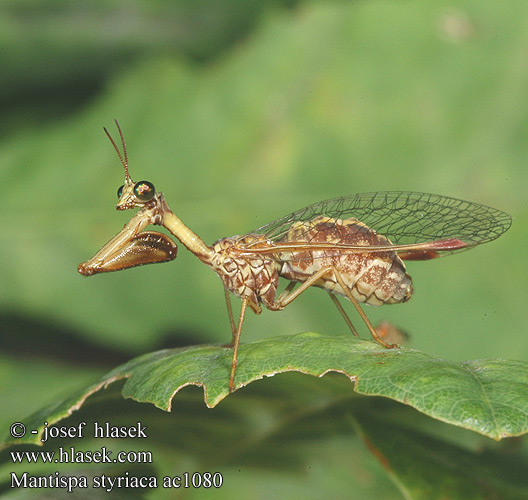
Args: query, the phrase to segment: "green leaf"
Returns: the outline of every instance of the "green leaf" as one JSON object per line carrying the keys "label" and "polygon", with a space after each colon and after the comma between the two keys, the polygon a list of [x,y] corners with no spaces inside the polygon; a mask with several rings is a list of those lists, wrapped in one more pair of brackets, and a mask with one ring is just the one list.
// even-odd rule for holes
{"label": "green leaf", "polygon": [[[480,360],[458,363],[446,361],[416,350],[407,348],[388,350],[371,341],[345,336],[329,336],[313,333],[301,334],[274,338],[240,346],[236,385],[239,389],[256,380],[283,372],[296,371],[320,377],[330,372],[339,372],[349,377],[354,383],[354,390],[360,394],[386,397],[406,404],[436,419],[471,430],[498,440],[507,437],[521,435],[528,431],[528,365],[522,362],[499,360]],[[228,383],[232,353],[231,349],[219,346],[200,346],[191,348],[164,350],[140,356],[110,372],[97,383],[66,400],[33,415],[26,424],[27,428],[39,428],[45,420],[51,425],[82,406],[87,397],[118,380],[126,379],[122,392],[123,396],[141,402],[147,402],[170,412],[174,395],[187,385],[203,386],[206,406],[213,408],[229,394]],[[24,439],[37,444],[41,434]]]}
{"label": "green leaf", "polygon": [[510,500],[519,500],[527,498],[526,459],[520,456],[519,450],[510,449],[492,450],[478,446],[473,449],[455,441],[447,441],[419,430],[418,421],[406,413],[404,420],[396,421],[394,412],[378,412],[374,414],[365,407],[354,413],[353,417],[356,429],[370,451],[378,460],[406,499],[420,500],[465,499],[502,498]]}

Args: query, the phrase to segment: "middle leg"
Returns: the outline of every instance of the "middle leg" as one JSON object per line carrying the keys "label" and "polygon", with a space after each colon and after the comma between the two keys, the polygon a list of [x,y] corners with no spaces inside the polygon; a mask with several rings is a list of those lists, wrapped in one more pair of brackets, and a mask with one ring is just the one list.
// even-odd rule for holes
{"label": "middle leg", "polygon": [[[315,273],[305,281],[295,290],[293,290],[295,284],[290,283],[286,289],[273,304],[267,304],[268,308],[274,310],[281,310],[289,304],[308,288],[327,275],[333,274],[337,282],[342,289],[346,296],[352,303],[365,323],[375,341],[387,348],[393,348],[398,347],[397,344],[389,344],[382,339],[377,333],[366,315],[362,309],[357,299],[353,296],[352,292],[345,282],[338,269],[334,266],[326,266]],[[359,336],[351,321],[336,297],[329,292],[332,299],[354,335]]]}

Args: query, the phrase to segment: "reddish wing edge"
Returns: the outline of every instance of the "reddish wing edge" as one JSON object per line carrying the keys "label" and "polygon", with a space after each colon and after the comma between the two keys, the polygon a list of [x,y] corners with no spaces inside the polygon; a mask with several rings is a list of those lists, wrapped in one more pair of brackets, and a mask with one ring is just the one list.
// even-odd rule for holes
{"label": "reddish wing edge", "polygon": [[379,245],[375,246],[355,245],[336,245],[331,243],[327,244],[322,243],[314,244],[303,242],[271,242],[267,241],[259,242],[250,246],[238,245],[238,250],[243,254],[275,254],[279,253],[310,250],[311,251],[330,249],[339,249],[346,253],[369,253],[398,252],[401,258],[405,260],[428,260],[442,256],[440,252],[451,252],[464,249],[469,247],[468,243],[456,238],[449,238],[430,242],[402,245]]}
{"label": "reddish wing edge", "polygon": [[398,254],[402,260],[415,261],[428,260],[440,257],[442,252],[460,250],[468,248],[468,245],[462,240],[455,238],[451,238],[447,239],[429,242],[427,245],[428,248],[417,250],[398,251]]}

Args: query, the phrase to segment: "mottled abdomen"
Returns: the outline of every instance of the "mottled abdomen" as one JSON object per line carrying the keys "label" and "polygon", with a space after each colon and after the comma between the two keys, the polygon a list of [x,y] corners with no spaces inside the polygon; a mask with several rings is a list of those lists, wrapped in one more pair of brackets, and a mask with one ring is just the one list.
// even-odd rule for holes
{"label": "mottled abdomen", "polygon": [[[366,253],[344,253],[342,249],[325,249],[284,253],[280,275],[289,280],[302,282],[324,267],[331,266],[338,270],[347,286],[358,301],[376,306],[408,301],[413,291],[411,278],[406,272],[405,265],[395,252]],[[342,220],[319,216],[311,221],[294,223],[281,241],[320,243],[332,243],[336,245],[354,245],[369,246],[390,244],[390,241],[354,218]],[[330,272],[314,284],[332,293],[347,296],[335,278],[335,273]]]}

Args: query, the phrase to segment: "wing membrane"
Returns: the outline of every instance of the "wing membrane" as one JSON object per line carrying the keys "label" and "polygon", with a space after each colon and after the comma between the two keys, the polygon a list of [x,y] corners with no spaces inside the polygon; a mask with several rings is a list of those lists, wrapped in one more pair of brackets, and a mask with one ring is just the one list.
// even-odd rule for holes
{"label": "wing membrane", "polygon": [[[335,219],[345,219],[354,218],[390,240],[393,245],[369,247],[369,252],[378,252],[390,250],[404,252],[407,259],[427,259],[426,252],[432,249],[436,256],[472,247],[496,239],[511,226],[511,217],[502,211],[480,204],[443,196],[423,193],[399,191],[384,192],[366,193],[326,200],[303,208],[256,229],[251,233],[263,235],[269,242],[277,244],[267,248],[267,252],[272,252],[273,247],[284,250],[300,245],[305,249],[310,248],[310,242],[302,239],[297,242],[288,240],[288,232],[294,223],[298,229],[299,224],[306,223],[306,233],[309,229],[309,222],[321,215]],[[365,247],[336,244],[333,248],[341,248],[343,252],[352,252],[364,251]],[[247,251],[260,251],[257,246],[244,246]],[[313,248],[321,248],[321,244],[315,244]]]}

